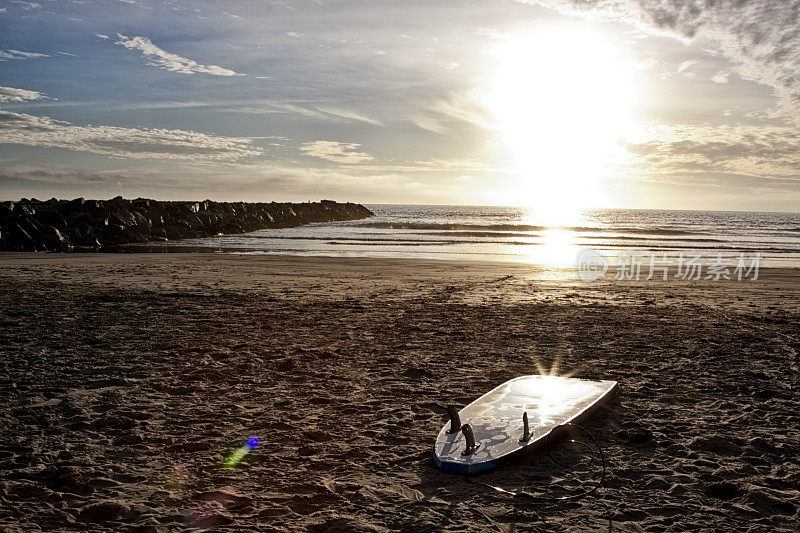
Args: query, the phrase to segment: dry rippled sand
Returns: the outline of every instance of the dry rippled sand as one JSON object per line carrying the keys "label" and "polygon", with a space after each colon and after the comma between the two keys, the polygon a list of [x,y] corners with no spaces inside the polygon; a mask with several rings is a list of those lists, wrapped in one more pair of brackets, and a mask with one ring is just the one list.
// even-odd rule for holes
{"label": "dry rippled sand", "polygon": [[[798,531],[800,435],[797,310],[800,277],[797,271],[773,272],[758,282],[582,284],[522,265],[373,260],[187,255],[99,255],[75,256],[0,254],[0,526],[6,529],[153,530],[187,527],[239,530],[381,531],[386,530],[640,530],[746,529]],[[609,477],[597,495],[568,503],[511,498],[436,470],[429,453],[447,403],[466,403],[505,379],[553,368],[582,377],[619,380],[621,396],[588,423],[606,451]],[[564,494],[598,475],[596,465],[561,468],[545,455],[481,476],[481,480],[513,489],[525,484],[548,495]],[[223,459],[254,435],[261,443],[234,468],[222,468]]]}

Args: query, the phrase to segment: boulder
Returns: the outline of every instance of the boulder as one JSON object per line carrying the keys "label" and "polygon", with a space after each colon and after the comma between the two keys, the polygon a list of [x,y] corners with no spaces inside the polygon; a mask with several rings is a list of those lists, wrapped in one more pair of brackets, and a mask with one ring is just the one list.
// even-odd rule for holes
{"label": "boulder", "polygon": [[67,221],[61,213],[55,210],[39,210],[36,219],[43,224],[61,229],[65,229],[68,225]]}
{"label": "boulder", "polygon": [[127,210],[118,210],[113,212],[112,212],[109,218],[109,222],[115,224],[125,227],[132,226],[136,225],[137,220],[131,212]]}
{"label": "boulder", "polygon": [[49,225],[43,232],[43,237],[42,241],[45,248],[49,251],[59,252],[64,251],[72,251],[73,246],[69,238],[57,228]]}

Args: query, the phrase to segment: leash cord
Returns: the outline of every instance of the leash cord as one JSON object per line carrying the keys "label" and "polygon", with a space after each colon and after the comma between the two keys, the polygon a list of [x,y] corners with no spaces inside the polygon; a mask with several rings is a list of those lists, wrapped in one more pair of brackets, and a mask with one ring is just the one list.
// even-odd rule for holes
{"label": "leash cord", "polygon": [[[602,466],[602,472],[598,481],[590,488],[576,494],[554,497],[556,496],[539,495],[526,491],[527,486],[523,486],[522,490],[516,491],[510,490],[481,481],[477,481],[467,478],[470,482],[482,485],[492,489],[498,492],[511,495],[515,497],[525,497],[538,500],[553,501],[561,501],[577,499],[588,496],[595,493],[602,485],[606,476],[606,464],[605,455],[599,442],[591,432],[582,426],[571,423],[567,423],[557,427],[570,426],[581,430],[589,437],[596,447],[600,457]],[[583,446],[591,452],[591,463],[596,458],[595,451],[589,444],[573,439],[565,441]],[[563,467],[568,466],[555,459],[549,451],[547,456],[556,464]],[[544,446],[546,447],[553,432],[550,432],[545,440]]]}

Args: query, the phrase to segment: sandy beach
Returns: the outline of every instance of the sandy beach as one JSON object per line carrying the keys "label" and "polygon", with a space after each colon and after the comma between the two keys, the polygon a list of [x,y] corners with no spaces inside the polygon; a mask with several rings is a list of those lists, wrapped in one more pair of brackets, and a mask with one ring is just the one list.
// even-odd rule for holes
{"label": "sandy beach", "polygon": [[[311,531],[445,530],[449,531],[714,530],[797,531],[800,527],[799,311],[800,270],[762,270],[757,281],[579,281],[574,272],[521,264],[203,254],[2,254],[0,265],[0,527],[9,531],[38,529],[159,531],[183,527],[220,530]],[[447,403],[465,404],[515,375],[546,373],[619,381],[620,395],[587,423],[606,453],[607,478],[596,494],[572,501],[551,501],[598,479],[598,465],[583,463],[577,451],[561,450],[566,468],[543,454],[480,476],[480,481],[512,489],[525,486],[543,498],[514,498],[437,469],[430,455]],[[233,468],[223,467],[227,457],[255,435],[260,443]]]}

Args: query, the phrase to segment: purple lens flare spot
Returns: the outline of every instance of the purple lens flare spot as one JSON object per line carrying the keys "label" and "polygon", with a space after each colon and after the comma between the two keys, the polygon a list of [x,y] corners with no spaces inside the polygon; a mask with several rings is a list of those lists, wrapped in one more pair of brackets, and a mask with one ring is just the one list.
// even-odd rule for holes
{"label": "purple lens flare spot", "polygon": [[255,448],[259,445],[259,441],[258,437],[252,437],[248,439],[246,446],[251,449]]}

